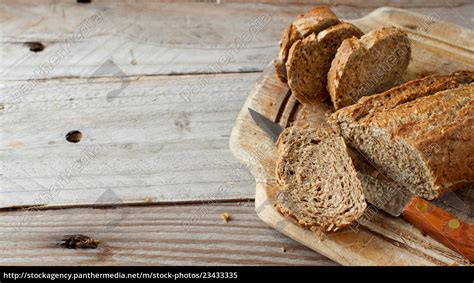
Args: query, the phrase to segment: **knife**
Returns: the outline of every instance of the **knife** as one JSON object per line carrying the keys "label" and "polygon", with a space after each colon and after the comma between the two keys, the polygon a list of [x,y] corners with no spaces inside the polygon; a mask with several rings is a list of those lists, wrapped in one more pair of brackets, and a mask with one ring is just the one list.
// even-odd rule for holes
{"label": "knife", "polygon": [[395,217],[400,216],[417,228],[434,239],[467,258],[474,263],[474,227],[428,201],[411,193],[410,191],[402,188],[396,188],[388,186],[363,186],[363,190],[367,201],[376,207]]}
{"label": "knife", "polygon": [[254,110],[250,108],[248,108],[248,110],[252,118],[257,125],[271,138],[274,143],[277,141],[280,134],[284,129],[279,124],[272,121],[263,115]]}
{"label": "knife", "polygon": [[[375,186],[363,186],[364,193],[368,202],[389,214],[396,217],[400,216],[424,233],[430,236],[442,244],[464,256],[472,262],[474,262],[474,227],[427,201],[413,194],[407,190],[390,188],[392,187],[377,186],[377,191]],[[283,129],[280,125],[274,122],[263,115],[252,109],[248,108],[249,113],[256,124],[271,138],[275,143]]]}

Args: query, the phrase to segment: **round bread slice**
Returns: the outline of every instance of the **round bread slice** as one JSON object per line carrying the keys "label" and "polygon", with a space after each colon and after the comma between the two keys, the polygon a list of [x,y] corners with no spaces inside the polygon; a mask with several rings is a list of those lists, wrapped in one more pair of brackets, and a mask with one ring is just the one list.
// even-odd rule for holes
{"label": "round bread slice", "polygon": [[327,88],[332,100],[334,106],[336,110],[346,106],[354,104],[359,98],[381,92],[391,88],[396,81],[402,77],[409,63],[411,55],[411,49],[409,40],[407,34],[400,29],[395,27],[385,27],[366,34],[359,39],[353,38],[344,40],[338,50],[328,73],[328,81]]}
{"label": "round bread slice", "polygon": [[310,128],[289,127],[281,134],[277,144],[280,155],[276,167],[276,176],[279,186],[276,206],[283,214],[293,219],[301,225],[317,233],[328,231],[335,231],[349,224],[360,217],[366,208],[366,204],[361,185],[346,146],[343,139],[328,130],[321,130]]}
{"label": "round bread slice", "polygon": [[331,66],[331,63],[339,46],[345,39],[353,37],[359,37],[363,35],[362,31],[355,26],[349,23],[341,23],[330,27],[322,31],[318,34],[314,33],[301,40],[296,41],[290,49],[286,67],[288,74],[288,83],[295,98],[303,104],[318,104],[329,96],[326,88],[327,82],[327,74]]}
{"label": "round bread slice", "polygon": [[280,42],[280,50],[278,58],[273,61],[278,78],[283,82],[287,82],[287,74],[285,64],[287,60],[289,50],[294,43],[296,41],[303,38],[312,33],[317,33],[331,26],[338,24],[339,21],[335,14],[327,7],[315,7],[305,14],[299,15],[295,21],[283,30]]}

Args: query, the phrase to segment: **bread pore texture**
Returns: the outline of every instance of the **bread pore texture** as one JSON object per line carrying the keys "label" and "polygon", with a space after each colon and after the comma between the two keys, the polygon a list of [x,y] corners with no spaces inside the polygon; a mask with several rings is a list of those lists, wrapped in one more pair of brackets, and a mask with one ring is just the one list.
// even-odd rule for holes
{"label": "bread pore texture", "polygon": [[288,79],[288,84],[293,94],[297,100],[303,104],[311,104],[315,105],[326,99],[329,95],[327,91],[327,75],[337,50],[343,41],[348,38],[362,36],[362,31],[354,25],[347,23],[340,23],[324,30],[318,33],[313,33],[302,39],[296,41],[290,49],[286,67]]}
{"label": "bread pore texture", "polygon": [[348,142],[365,156],[379,171],[419,196],[428,199],[435,199],[445,193],[474,183],[474,71],[460,71],[449,75],[436,75],[413,81],[379,94],[361,98],[358,103],[339,110],[332,114],[329,121],[333,126]]}
{"label": "bread pore texture", "polygon": [[285,215],[293,219],[299,224],[311,230],[317,234],[337,230],[350,224],[361,216],[366,208],[366,204],[361,185],[346,146],[342,137],[336,136],[333,132],[311,128],[290,127],[284,130],[277,143],[279,156],[276,167],[276,176],[279,187],[276,207]]}
{"label": "bread pore texture", "polygon": [[322,6],[320,7],[316,7],[304,14],[298,16],[296,20],[284,29],[281,36],[280,45],[279,57],[273,61],[278,78],[285,83],[287,80],[287,73],[285,64],[288,58],[288,54],[291,47],[297,40],[302,39],[312,33],[318,33],[323,30],[340,22],[334,13],[327,7]]}
{"label": "bread pore texture", "polygon": [[364,35],[359,39],[355,38],[345,39],[338,49],[327,75],[328,79],[327,88],[335,109],[339,109],[357,102],[362,96],[366,96],[378,93],[386,90],[392,87],[396,81],[402,77],[406,70],[411,57],[411,46],[407,34],[399,28],[393,27],[385,27],[372,31]]}

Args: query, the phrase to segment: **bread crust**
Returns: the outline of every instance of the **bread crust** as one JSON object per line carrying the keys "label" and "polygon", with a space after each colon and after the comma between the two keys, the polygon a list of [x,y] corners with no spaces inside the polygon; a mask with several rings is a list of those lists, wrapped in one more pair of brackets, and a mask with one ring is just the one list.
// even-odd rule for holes
{"label": "bread crust", "polygon": [[326,6],[319,7],[316,7],[304,14],[298,15],[297,19],[283,30],[281,35],[279,57],[273,61],[277,76],[282,82],[287,82],[287,72],[285,64],[288,58],[288,54],[291,47],[297,40],[302,39],[312,33],[318,33],[323,30],[340,22],[336,15]]}
{"label": "bread crust", "polygon": [[354,103],[361,97],[370,95],[387,90],[398,80],[402,77],[409,63],[411,56],[411,49],[410,42],[406,33],[399,28],[393,27],[383,27],[362,36],[360,39],[352,38],[344,40],[338,49],[328,74],[328,79],[327,88],[334,106],[336,110]]}
{"label": "bread crust", "polygon": [[329,95],[326,88],[327,82],[327,75],[334,57],[338,48],[344,39],[354,37],[359,37],[364,34],[359,28],[349,23],[342,22],[334,26],[329,27],[318,34],[314,33],[301,40],[296,41],[290,49],[286,66],[288,78],[288,83],[293,94],[297,100],[303,104],[309,104],[316,105],[327,98]]}
{"label": "bread crust", "polygon": [[[474,71],[459,71],[449,75],[436,75],[413,81],[379,94],[363,98],[357,103],[337,111],[329,119],[331,124],[354,146],[366,154],[375,163],[381,167],[379,169],[404,186],[412,190],[412,192],[429,199],[437,198],[445,193],[465,186],[474,183]],[[394,145],[402,144],[412,151],[428,178],[424,184],[410,184],[398,179],[383,167],[388,165],[368,153],[369,148],[357,138],[355,130],[364,129],[368,132],[378,131],[389,137]],[[428,191],[423,191],[419,189],[422,185],[429,187]]]}

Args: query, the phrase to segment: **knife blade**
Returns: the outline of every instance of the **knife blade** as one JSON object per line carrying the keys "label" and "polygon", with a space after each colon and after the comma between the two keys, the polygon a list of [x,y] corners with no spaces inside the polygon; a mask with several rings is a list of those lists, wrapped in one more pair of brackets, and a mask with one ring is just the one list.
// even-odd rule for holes
{"label": "knife blade", "polygon": [[280,134],[284,129],[277,123],[274,122],[263,115],[254,110],[250,108],[248,108],[248,110],[252,118],[257,125],[271,138],[274,143],[277,141]]}
{"label": "knife blade", "polygon": [[375,183],[383,181],[378,177],[374,177],[370,176],[365,173],[358,174],[360,179],[365,178],[365,180],[361,180],[364,185],[363,188],[364,195],[367,201],[378,208],[393,216],[397,217],[401,215],[406,204],[410,201],[413,196],[413,194],[404,188],[393,186],[391,182],[390,182],[384,178],[384,182],[379,185]]}
{"label": "knife blade", "polygon": [[[373,205],[391,215],[396,217],[400,216],[413,225],[439,242],[464,256],[472,262],[474,261],[474,227],[466,223],[431,203],[413,194],[404,188],[395,188],[392,186],[375,186],[365,185],[363,189],[366,200]],[[280,134],[284,130],[281,126],[251,108],[247,108],[252,118],[259,127],[276,143]]]}

